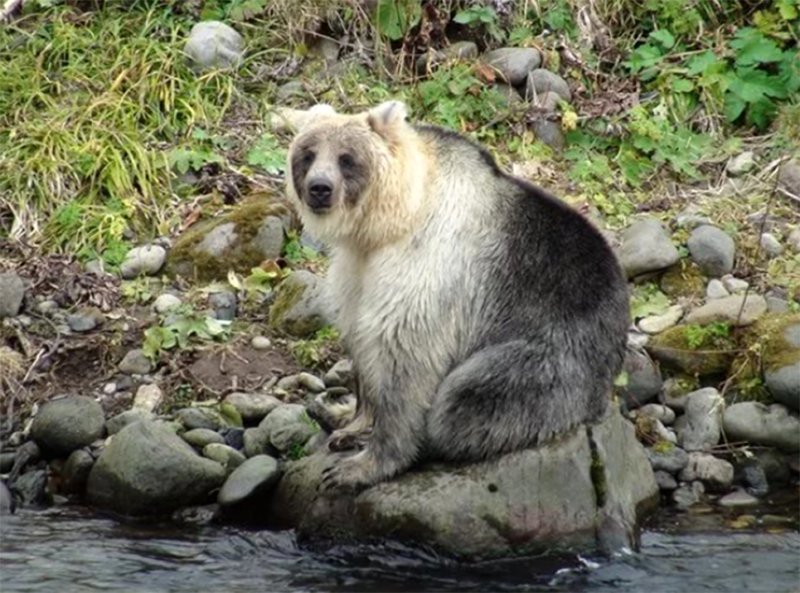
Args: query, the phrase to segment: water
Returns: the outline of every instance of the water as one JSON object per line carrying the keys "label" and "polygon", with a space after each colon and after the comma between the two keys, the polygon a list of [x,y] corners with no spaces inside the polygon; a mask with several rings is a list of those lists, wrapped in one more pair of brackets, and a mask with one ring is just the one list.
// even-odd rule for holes
{"label": "water", "polygon": [[298,545],[292,532],[274,532],[233,527],[177,527],[172,524],[149,525],[121,523],[78,507],[58,507],[43,511],[23,510],[14,516],[2,518],[0,546],[0,592],[5,593],[29,591],[75,593],[87,591],[169,592],[302,592],[429,591],[666,592],[800,592],[800,534],[793,530],[776,533],[723,530],[718,517],[684,516],[682,520],[663,514],[660,521],[643,534],[641,552],[620,555],[613,558],[566,556],[471,564],[457,563],[420,550],[397,545],[319,548]]}

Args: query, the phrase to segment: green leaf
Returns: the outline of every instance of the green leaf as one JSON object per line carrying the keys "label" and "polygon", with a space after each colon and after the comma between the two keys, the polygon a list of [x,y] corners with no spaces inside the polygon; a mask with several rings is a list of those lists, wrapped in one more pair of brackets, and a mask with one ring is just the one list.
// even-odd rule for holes
{"label": "green leaf", "polygon": [[671,86],[674,92],[685,93],[690,92],[694,90],[694,84],[689,80],[677,78],[673,78],[671,81]]}
{"label": "green leaf", "polygon": [[249,165],[259,167],[263,169],[269,174],[276,175],[285,168],[287,153],[282,147],[280,147],[276,138],[270,134],[264,134],[256,143],[247,154],[246,160]]}
{"label": "green leaf", "polygon": [[712,51],[708,50],[698,55],[692,57],[687,63],[687,74],[690,76],[696,76],[705,72],[709,66],[713,65],[719,61],[718,57]]}
{"label": "green leaf", "polygon": [[796,0],[777,0],[776,3],[779,13],[784,20],[789,21],[793,21],[799,17]]}
{"label": "green leaf", "polygon": [[675,44],[675,38],[670,32],[665,29],[660,30],[651,32],[649,36],[652,39],[660,43],[664,48],[668,49],[672,48]]}
{"label": "green leaf", "polygon": [[739,97],[746,102],[751,103],[755,102],[766,96],[781,98],[786,97],[786,89],[782,86],[779,78],[771,75],[764,71],[751,68],[739,68],[734,75],[729,78],[729,83],[728,90]]}
{"label": "green leaf", "polygon": [[752,66],[760,64],[777,62],[781,61],[783,57],[783,53],[774,41],[764,36],[761,32],[756,29],[750,27],[741,29],[734,35],[734,40],[730,41],[730,46],[737,51],[735,59],[737,66]]}
{"label": "green leaf", "polygon": [[654,285],[650,284],[637,288],[631,300],[631,313],[633,318],[637,319],[665,313],[670,306],[670,302],[667,296]]}
{"label": "green leaf", "polygon": [[724,98],[723,113],[728,122],[733,123],[741,116],[745,109],[747,104],[741,97],[732,93],[726,93]]}

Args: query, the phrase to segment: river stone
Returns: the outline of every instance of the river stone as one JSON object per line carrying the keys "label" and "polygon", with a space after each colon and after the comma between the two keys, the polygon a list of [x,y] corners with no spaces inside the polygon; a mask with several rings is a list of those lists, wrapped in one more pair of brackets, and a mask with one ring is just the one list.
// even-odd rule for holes
{"label": "river stone", "polygon": [[637,417],[646,417],[658,420],[664,425],[670,425],[675,421],[676,415],[674,411],[669,407],[665,405],[651,403],[643,406],[637,410]]}
{"label": "river stone", "polygon": [[[736,326],[749,326],[766,313],[767,309],[766,301],[763,296],[755,294],[735,295],[711,301],[689,313],[685,319],[685,323],[691,325],[706,325],[718,322],[726,322]],[[744,307],[741,306],[744,301]]]}
{"label": "river stone", "polygon": [[143,350],[138,348],[128,351],[120,362],[118,368],[121,373],[143,375],[149,373],[152,369],[152,364],[150,360],[145,354]]}
{"label": "river stone", "polygon": [[550,92],[557,94],[564,100],[568,102],[571,101],[571,92],[567,83],[562,77],[544,68],[537,68],[528,74],[526,85],[526,97],[530,100],[539,95]]}
{"label": "river stone", "polygon": [[484,62],[496,71],[500,79],[514,86],[519,86],[523,84],[530,72],[537,68],[541,63],[541,54],[535,48],[499,48],[485,54],[483,58]]}
{"label": "river stone", "polygon": [[723,426],[726,437],[729,441],[745,441],[751,444],[777,447],[785,452],[792,453],[800,451],[800,419],[795,415],[790,414],[785,406],[778,404],[767,406],[757,402],[741,402],[728,406],[723,415]]}
{"label": "river stone", "polygon": [[251,345],[254,349],[259,350],[269,350],[272,346],[272,342],[268,337],[264,336],[254,336],[251,340]]}
{"label": "river stone", "polygon": [[210,410],[201,408],[192,407],[179,409],[176,415],[177,419],[184,425],[187,430],[202,428],[214,431],[218,430],[222,423],[219,414]]}
{"label": "river stone", "polygon": [[220,68],[228,68],[239,64],[243,56],[244,42],[242,37],[236,30],[224,23],[217,21],[204,21],[194,25],[184,47],[184,51],[197,71],[202,71]]}
{"label": "river stone", "polygon": [[668,491],[670,492],[676,490],[678,487],[678,483],[672,475],[662,470],[659,470],[654,472],[655,479],[660,491]]}
{"label": "river stone", "polygon": [[789,248],[795,253],[800,253],[800,227],[793,230],[789,235],[787,241]]}
{"label": "river stone", "polygon": [[15,510],[15,501],[13,495],[4,482],[0,479],[0,516],[3,516],[13,514]]}
{"label": "river stone", "polygon": [[646,449],[646,455],[654,471],[665,471],[672,474],[675,474],[682,470],[688,463],[688,454],[682,448],[675,446],[670,446],[657,449],[650,448]]}
{"label": "river stone", "polygon": [[709,282],[706,288],[706,300],[712,300],[724,298],[730,296],[729,291],[725,287],[721,280],[714,278],[709,281]]}
{"label": "river stone", "polygon": [[157,297],[153,305],[155,311],[160,314],[164,314],[180,306],[182,303],[181,299],[177,296],[169,293],[164,293]]}
{"label": "river stone", "polygon": [[88,332],[93,330],[104,323],[104,316],[98,307],[82,307],[73,313],[67,316],[67,322],[69,329],[74,332],[81,333]]}
{"label": "river stone", "polygon": [[563,99],[559,94],[550,91],[538,94],[532,101],[534,106],[546,112],[554,112],[558,109],[559,105]]}
{"label": "river stone", "polygon": [[726,165],[726,171],[729,176],[734,177],[738,177],[747,173],[754,169],[756,165],[755,155],[753,151],[745,151],[730,159]]}
{"label": "river stone", "polygon": [[732,464],[722,459],[717,458],[712,455],[705,453],[694,452],[689,454],[688,462],[685,468],[679,473],[679,480],[690,482],[697,480],[701,481],[708,490],[715,491],[719,491],[727,489],[732,484],[734,476],[734,468]]}
{"label": "river stone", "polygon": [[166,250],[162,247],[158,245],[148,245],[130,249],[124,259],[120,267],[120,273],[123,279],[133,279],[140,275],[152,276],[156,274],[161,270],[166,258]]}
{"label": "river stone", "polygon": [[742,490],[737,490],[722,497],[717,501],[720,506],[731,508],[738,508],[759,505],[759,499]]}
{"label": "river stone", "polygon": [[228,395],[224,401],[234,407],[240,415],[244,421],[260,421],[276,408],[283,404],[279,399],[271,395],[262,393],[253,393],[235,392]]}
{"label": "river stone", "polygon": [[537,118],[532,124],[532,128],[536,139],[546,145],[558,151],[562,150],[565,144],[565,140],[562,128],[558,122],[547,119]]}
{"label": "river stone", "polygon": [[760,238],[760,244],[763,252],[770,258],[775,258],[780,256],[784,253],[784,248],[776,237],[770,233],[763,233]]}
{"label": "river stone", "polygon": [[505,83],[500,82],[495,84],[494,89],[500,95],[504,101],[505,106],[511,107],[523,104],[524,100],[515,87]]}
{"label": "river stone", "polygon": [[152,413],[134,408],[135,409],[127,410],[109,419],[106,423],[106,429],[109,435],[115,435],[125,427],[130,424],[143,420],[152,418]]}
{"label": "river stone", "polygon": [[747,290],[749,286],[748,282],[742,279],[737,278],[731,275],[727,275],[722,278],[722,282],[724,287],[729,293],[734,294],[739,293],[743,293]]}
{"label": "river stone", "polygon": [[800,160],[795,159],[784,162],[779,169],[778,179],[779,183],[787,190],[791,193],[797,196],[800,196]]}
{"label": "river stone", "polygon": [[282,404],[265,417],[259,425],[258,429],[268,435],[269,443],[281,452],[286,452],[294,447],[304,445],[319,430],[315,423],[310,419],[303,405],[297,404]]}
{"label": "river stone", "polygon": [[61,471],[61,477],[62,487],[65,492],[72,494],[84,494],[88,478],[95,461],[93,456],[86,449],[79,449],[72,452],[66,461]]}
{"label": "river stone", "polygon": [[720,438],[724,400],[717,390],[713,388],[704,388],[687,394],[685,408],[686,425],[682,433],[682,447],[689,452],[709,449],[717,444]]}
{"label": "river stone", "polygon": [[331,318],[324,292],[322,279],[308,271],[298,270],[281,282],[277,290],[275,299],[269,311],[270,322],[272,326],[293,336],[300,337],[308,337],[330,323]]}
{"label": "river stone", "polygon": [[353,374],[353,364],[351,359],[343,359],[335,363],[324,376],[323,379],[326,387],[342,387],[348,385],[352,378]]}
{"label": "river stone", "polygon": [[243,451],[246,457],[251,458],[265,453],[270,444],[269,435],[264,429],[257,427],[245,429],[243,435]]}
{"label": "river stone", "polygon": [[0,274],[0,319],[7,317],[15,317],[20,313],[25,294],[25,287],[21,278],[15,272]]}
{"label": "river stone", "polygon": [[231,447],[223,443],[210,443],[202,449],[203,456],[219,463],[230,473],[245,462],[246,458],[242,453]]}
{"label": "river stone", "polygon": [[298,383],[309,392],[316,393],[320,393],[325,390],[326,385],[321,379],[310,373],[306,372],[302,372],[297,375]]}
{"label": "river stone", "polygon": [[159,386],[154,383],[140,386],[135,394],[132,409],[147,414],[153,413],[163,400],[163,393]]}
{"label": "river stone", "polygon": [[660,315],[651,316],[640,320],[638,324],[639,329],[644,332],[651,335],[660,333],[676,325],[681,319],[684,313],[684,309],[682,305],[678,304],[669,307],[666,312]]}
{"label": "river stone", "polygon": [[330,459],[324,450],[290,464],[270,503],[270,514],[298,530],[300,537],[330,537],[343,540],[383,538],[419,543],[462,558],[506,557],[554,547],[585,548],[636,547],[638,521],[658,503],[658,487],[632,426],[616,411],[589,431],[584,426],[540,447],[508,454],[491,461],[467,464],[427,464],[354,495],[343,493],[334,498],[321,497],[316,490]]}
{"label": "river stone", "polygon": [[209,306],[213,309],[215,318],[224,321],[233,321],[237,314],[238,304],[238,300],[235,292],[224,290],[225,291],[216,292],[210,295],[208,300]]}
{"label": "river stone", "polygon": [[769,390],[775,401],[795,410],[796,411],[800,410],[800,352],[798,352],[798,356],[794,362],[788,362],[784,364],[765,369],[764,374],[765,385]]}
{"label": "river stone", "polygon": [[22,506],[42,506],[48,503],[49,497],[47,491],[47,471],[43,469],[27,472],[16,479],[11,486],[12,491],[20,501]]}
{"label": "river stone", "polygon": [[257,455],[242,463],[227,479],[219,492],[217,499],[219,505],[224,508],[233,506],[248,500],[267,495],[279,480],[281,476],[281,472],[278,462],[272,457],[265,455]]}
{"label": "river stone", "polygon": [[618,251],[619,260],[628,277],[632,277],[666,268],[676,263],[680,258],[678,251],[671,242],[669,237],[661,222],[655,219],[643,219],[630,226],[622,235],[622,243]]}
{"label": "river stone", "polygon": [[674,491],[672,495],[672,499],[678,508],[686,509],[701,501],[704,493],[705,493],[705,489],[702,483],[696,480],[695,482],[684,484]]}
{"label": "river stone", "polygon": [[687,245],[692,259],[699,267],[704,274],[715,277],[720,277],[731,272],[734,263],[735,249],[735,244],[732,238],[719,228],[705,224],[693,230],[688,240]]}
{"label": "river stone", "polygon": [[191,445],[196,448],[201,449],[210,444],[225,444],[225,438],[217,432],[213,430],[205,428],[195,428],[184,432],[180,435],[182,439]]}
{"label": "river stone", "polygon": [[210,493],[223,483],[226,473],[220,464],[201,457],[165,424],[145,420],[128,426],[115,436],[101,454],[90,474],[87,492],[89,500],[94,505],[128,515],[156,515],[170,512],[181,506],[203,503],[209,498]]}
{"label": "river stone", "polygon": [[661,391],[663,383],[659,368],[645,352],[637,349],[627,349],[623,370],[628,374],[628,380],[626,385],[618,388],[618,393],[622,398],[628,408],[636,408],[654,399]]}
{"label": "river stone", "polygon": [[45,404],[35,418],[32,427],[32,436],[38,445],[53,455],[65,457],[75,450],[89,445],[94,441],[102,437],[105,429],[105,418],[101,405],[93,399],[83,396],[75,396],[52,401]]}

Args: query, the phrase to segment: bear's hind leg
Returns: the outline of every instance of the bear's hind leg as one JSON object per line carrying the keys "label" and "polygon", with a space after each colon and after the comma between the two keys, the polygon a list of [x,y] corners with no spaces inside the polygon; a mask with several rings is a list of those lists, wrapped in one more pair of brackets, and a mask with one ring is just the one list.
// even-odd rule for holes
{"label": "bear's hind leg", "polygon": [[581,423],[600,417],[605,411],[609,394],[602,394],[603,377],[587,377],[591,373],[567,353],[554,351],[551,345],[519,340],[489,347],[475,353],[452,371],[442,382],[427,413],[426,430],[426,449],[431,458],[447,460],[480,460],[533,446]]}

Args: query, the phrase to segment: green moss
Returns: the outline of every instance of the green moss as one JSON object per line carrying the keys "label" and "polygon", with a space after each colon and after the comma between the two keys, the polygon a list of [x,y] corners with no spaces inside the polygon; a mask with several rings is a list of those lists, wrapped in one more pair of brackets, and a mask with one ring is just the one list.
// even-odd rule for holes
{"label": "green moss", "polygon": [[291,276],[282,282],[278,289],[275,300],[269,311],[269,315],[270,323],[274,328],[286,330],[295,335],[302,335],[310,332],[301,332],[298,334],[291,330],[302,328],[293,328],[289,329],[286,325],[285,317],[288,312],[304,295],[306,287],[303,283],[296,281]]}
{"label": "green moss", "polygon": [[[290,209],[272,194],[261,193],[252,195],[237,208],[226,215],[203,222],[183,234],[176,242],[170,254],[167,266],[167,274],[186,276],[203,282],[226,278],[230,269],[244,274],[262,263],[263,257],[259,249],[252,244],[264,219],[270,216],[284,217],[291,213]],[[214,228],[226,223],[234,223],[237,237],[230,247],[220,257],[195,249]]]}
{"label": "green moss", "polygon": [[737,341],[731,336],[723,337],[710,334],[705,335],[702,342],[697,343],[698,335],[691,330],[691,326],[682,325],[671,328],[664,332],[653,337],[647,347],[651,354],[665,365],[695,376],[703,376],[726,372],[737,353]]}
{"label": "green moss", "polygon": [[681,261],[668,269],[661,277],[660,286],[662,291],[670,297],[694,298],[703,294],[705,289],[705,282],[702,274],[699,268],[694,264]]}
{"label": "green moss", "polygon": [[653,444],[651,448],[656,453],[660,455],[665,455],[671,452],[675,448],[675,444],[669,441],[664,440],[660,440]]}

